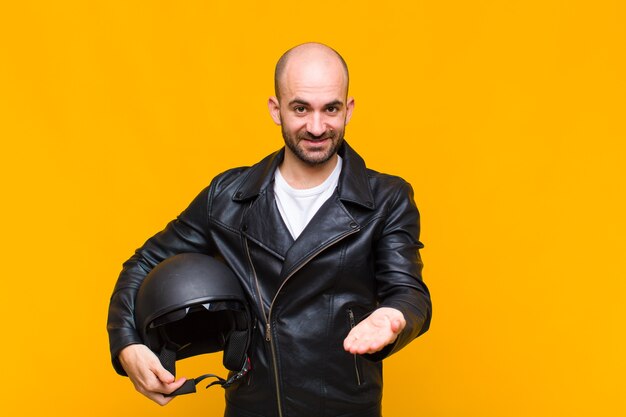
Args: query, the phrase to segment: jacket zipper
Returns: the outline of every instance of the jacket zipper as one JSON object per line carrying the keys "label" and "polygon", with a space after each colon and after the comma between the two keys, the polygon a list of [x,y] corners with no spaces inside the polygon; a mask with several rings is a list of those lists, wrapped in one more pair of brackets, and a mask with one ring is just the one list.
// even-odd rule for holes
{"label": "jacket zipper", "polygon": [[[354,362],[354,367],[356,375],[357,381],[357,385],[361,386],[361,378],[358,366],[358,358],[356,354],[353,354]],[[352,330],[356,325],[354,314],[352,310],[353,309],[348,309],[348,313],[350,322],[350,326]]]}
{"label": "jacket zipper", "polygon": [[247,256],[252,269],[260,305],[262,311],[266,322],[265,339],[270,345],[276,390],[278,410],[279,417],[283,416],[282,410],[280,388],[277,363],[275,349],[271,333],[271,327],[270,320],[273,307],[278,295],[288,280],[311,260],[328,247],[340,241],[350,235],[359,231],[359,228],[355,228],[339,236],[320,248],[301,263],[300,266],[293,271],[287,276],[279,287],[271,302],[269,311],[266,313],[264,308],[257,275],[251,259],[248,243],[248,239],[244,237]]}
{"label": "jacket zipper", "polygon": [[[283,417],[282,410],[280,388],[278,381],[278,372],[276,362],[275,348],[271,342],[271,329],[269,319],[269,313],[266,313],[263,303],[262,295],[261,294],[256,270],[251,258],[248,243],[248,239],[244,237],[247,257],[252,270],[260,306],[262,312],[266,323],[265,339],[270,343],[273,370],[276,390],[278,413],[279,417]],[[270,306],[270,313],[271,311],[271,304]]]}

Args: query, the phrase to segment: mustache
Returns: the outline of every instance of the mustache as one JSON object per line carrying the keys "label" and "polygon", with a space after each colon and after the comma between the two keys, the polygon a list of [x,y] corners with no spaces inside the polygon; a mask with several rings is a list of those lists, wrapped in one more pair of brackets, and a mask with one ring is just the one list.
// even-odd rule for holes
{"label": "mustache", "polygon": [[336,131],[332,130],[327,130],[329,131],[326,131],[320,135],[314,135],[309,132],[302,132],[298,133],[297,138],[301,140],[318,140],[331,139],[335,138],[337,134]]}

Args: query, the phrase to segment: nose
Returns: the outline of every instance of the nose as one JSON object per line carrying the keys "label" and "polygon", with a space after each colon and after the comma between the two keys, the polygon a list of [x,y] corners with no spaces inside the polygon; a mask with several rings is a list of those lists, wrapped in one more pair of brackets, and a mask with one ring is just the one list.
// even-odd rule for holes
{"label": "nose", "polygon": [[325,128],[323,118],[318,112],[313,112],[311,117],[307,124],[307,132],[313,136],[318,137],[324,134],[326,129]]}

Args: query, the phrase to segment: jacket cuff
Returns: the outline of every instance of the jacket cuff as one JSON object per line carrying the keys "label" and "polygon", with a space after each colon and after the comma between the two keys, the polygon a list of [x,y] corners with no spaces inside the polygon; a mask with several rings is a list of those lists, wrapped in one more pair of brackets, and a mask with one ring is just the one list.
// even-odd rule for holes
{"label": "jacket cuff", "polygon": [[415,311],[411,303],[404,302],[403,300],[395,300],[395,302],[388,302],[380,304],[378,308],[383,307],[389,307],[398,310],[403,314],[406,321],[406,326],[398,335],[396,340],[379,351],[374,353],[361,355],[367,360],[375,362],[381,361],[400,350],[428,329],[428,319],[422,316]]}
{"label": "jacket cuff", "polygon": [[120,329],[113,331],[109,331],[110,349],[112,365],[117,373],[123,376],[127,376],[119,360],[118,356],[121,350],[130,345],[135,344],[141,344],[143,343],[134,330],[135,329]]}

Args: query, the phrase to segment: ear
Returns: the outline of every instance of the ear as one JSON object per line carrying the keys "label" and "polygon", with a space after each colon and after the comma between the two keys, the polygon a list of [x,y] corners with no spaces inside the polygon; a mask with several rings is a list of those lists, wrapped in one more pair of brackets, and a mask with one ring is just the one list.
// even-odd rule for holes
{"label": "ear", "polygon": [[355,105],[355,101],[353,97],[349,97],[347,100],[346,107],[346,120],[345,124],[346,124],[350,121]]}
{"label": "ear", "polygon": [[268,100],[268,106],[270,113],[271,116],[275,124],[280,125],[281,125],[280,108],[279,100],[275,96],[271,96]]}

